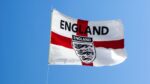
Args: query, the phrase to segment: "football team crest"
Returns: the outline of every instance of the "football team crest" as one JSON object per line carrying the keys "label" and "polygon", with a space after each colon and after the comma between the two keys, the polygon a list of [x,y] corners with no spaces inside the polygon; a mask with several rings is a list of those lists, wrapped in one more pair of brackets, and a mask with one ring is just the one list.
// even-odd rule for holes
{"label": "football team crest", "polygon": [[79,36],[72,35],[72,43],[73,49],[74,49],[76,54],[80,59],[81,61],[88,64],[88,63],[92,63],[96,57],[95,47],[94,47],[93,43],[93,39],[91,37],[87,37]]}

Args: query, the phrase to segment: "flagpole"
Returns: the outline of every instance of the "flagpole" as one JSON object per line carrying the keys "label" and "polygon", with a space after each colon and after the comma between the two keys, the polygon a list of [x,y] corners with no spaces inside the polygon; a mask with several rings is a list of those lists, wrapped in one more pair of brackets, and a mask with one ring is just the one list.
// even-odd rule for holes
{"label": "flagpole", "polygon": [[[54,9],[52,5],[51,4],[50,13],[51,14],[50,21],[50,34],[49,32],[50,38],[49,43],[51,40],[51,29],[52,21],[53,11]],[[49,68],[49,61],[48,63],[48,68],[47,75],[46,84],[48,84],[48,80],[49,76],[48,78]],[[49,53],[50,49],[50,45],[49,44],[48,57],[48,61],[49,59],[50,51]]]}

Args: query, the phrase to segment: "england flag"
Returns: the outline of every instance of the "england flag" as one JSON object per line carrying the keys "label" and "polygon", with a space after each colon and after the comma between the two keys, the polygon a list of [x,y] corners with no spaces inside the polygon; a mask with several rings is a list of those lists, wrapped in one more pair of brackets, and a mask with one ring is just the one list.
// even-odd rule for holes
{"label": "england flag", "polygon": [[123,26],[120,20],[97,21],[91,21],[79,19],[75,19],[62,14],[56,10],[54,9],[52,12],[51,23],[50,40],[49,59],[48,61],[49,65],[74,65],[93,66],[110,66],[122,63],[127,57],[125,52],[124,39],[124,33]]}

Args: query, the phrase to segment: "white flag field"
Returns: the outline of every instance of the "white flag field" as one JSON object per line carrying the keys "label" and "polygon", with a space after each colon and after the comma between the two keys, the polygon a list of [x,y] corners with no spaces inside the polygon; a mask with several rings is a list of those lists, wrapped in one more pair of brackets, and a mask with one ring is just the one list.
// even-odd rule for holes
{"label": "white flag field", "polygon": [[79,19],[76,19],[66,16],[54,9],[52,12],[51,22],[50,41],[49,57],[48,62],[49,65],[72,65],[91,66],[110,66],[114,65],[119,64],[126,60],[127,56],[126,55],[124,43],[124,34],[123,25],[121,21],[120,20],[116,20],[96,21],[91,21]]}

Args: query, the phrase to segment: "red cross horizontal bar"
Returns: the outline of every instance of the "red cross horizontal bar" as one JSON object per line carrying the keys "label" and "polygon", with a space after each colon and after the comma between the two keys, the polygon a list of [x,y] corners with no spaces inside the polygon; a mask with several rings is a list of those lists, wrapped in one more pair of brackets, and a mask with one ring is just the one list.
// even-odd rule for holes
{"label": "red cross horizontal bar", "polygon": [[[58,34],[54,32],[51,32],[51,43],[57,45],[62,46],[67,48],[71,48],[72,50],[72,39]],[[117,49],[124,48],[124,39],[120,39],[120,40],[104,41],[94,41],[93,43],[95,47],[99,47],[110,48]]]}

